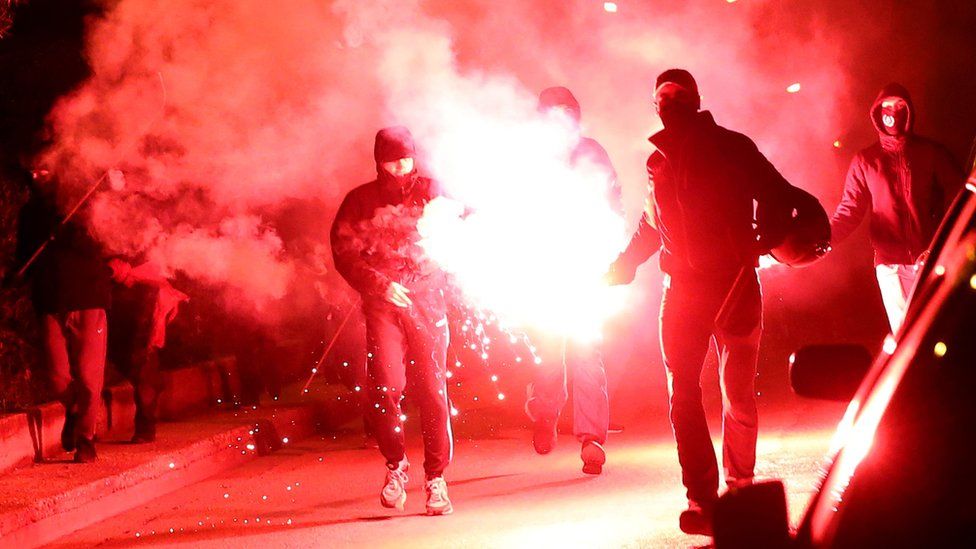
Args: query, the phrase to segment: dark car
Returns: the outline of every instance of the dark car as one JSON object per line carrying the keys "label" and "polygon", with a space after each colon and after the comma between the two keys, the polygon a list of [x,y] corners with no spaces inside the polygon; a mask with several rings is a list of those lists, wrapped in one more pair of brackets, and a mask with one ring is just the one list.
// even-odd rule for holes
{"label": "dark car", "polygon": [[865,349],[846,345],[813,346],[799,350],[791,359],[791,384],[798,395],[851,401],[836,434],[820,486],[796,531],[789,531],[784,485],[779,481],[766,482],[725,494],[715,509],[715,547],[976,547],[976,444],[970,446],[976,439],[976,171],[953,204],[935,238],[929,256],[913,290],[903,326],[895,336],[887,338],[880,354],[873,358]]}

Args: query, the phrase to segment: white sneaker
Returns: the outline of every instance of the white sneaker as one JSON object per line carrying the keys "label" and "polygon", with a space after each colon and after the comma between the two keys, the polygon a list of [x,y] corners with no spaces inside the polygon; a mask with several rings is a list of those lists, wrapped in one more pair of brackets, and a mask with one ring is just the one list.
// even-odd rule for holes
{"label": "white sneaker", "polygon": [[453,508],[447,492],[447,485],[442,475],[426,481],[425,490],[427,498],[426,505],[426,510],[428,516],[452,514]]}
{"label": "white sneaker", "polygon": [[386,481],[381,493],[380,501],[382,506],[388,508],[395,508],[400,511],[404,510],[406,498],[406,484],[408,481],[407,471],[409,466],[407,459],[403,458],[395,469],[388,469],[386,477]]}

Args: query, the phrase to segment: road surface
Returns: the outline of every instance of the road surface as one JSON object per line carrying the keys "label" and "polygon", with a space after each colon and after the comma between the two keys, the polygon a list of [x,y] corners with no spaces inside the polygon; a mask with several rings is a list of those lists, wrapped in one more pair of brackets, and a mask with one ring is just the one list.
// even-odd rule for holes
{"label": "road surface", "polygon": [[[405,512],[381,508],[377,498],[386,471],[377,450],[363,448],[361,435],[355,432],[290,442],[284,450],[170,494],[61,539],[52,547],[389,547],[695,547],[707,544],[708,538],[681,534],[676,517],[685,504],[673,441],[664,418],[654,418],[645,425],[629,425],[623,433],[610,435],[607,466],[600,477],[581,474],[577,443],[568,435],[560,435],[558,448],[547,457],[533,453],[529,431],[516,427],[460,430],[454,462],[447,475],[455,514],[442,517],[425,517],[419,434],[408,428],[408,455],[414,463]],[[792,519],[795,523],[813,490],[831,432],[843,411],[839,406],[808,403],[789,411],[767,412],[760,435],[758,476],[786,479]]]}

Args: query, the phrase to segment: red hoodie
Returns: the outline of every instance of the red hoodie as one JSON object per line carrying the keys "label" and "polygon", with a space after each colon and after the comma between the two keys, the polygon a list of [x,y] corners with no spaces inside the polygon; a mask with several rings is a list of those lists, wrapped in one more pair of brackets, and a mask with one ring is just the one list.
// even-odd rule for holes
{"label": "red hoodie", "polygon": [[[831,219],[831,227],[834,245],[847,238],[870,211],[870,234],[875,253],[875,264],[913,264],[926,250],[946,210],[965,180],[965,175],[944,146],[913,133],[915,114],[910,96],[905,88],[897,84],[889,84],[879,94],[870,111],[870,117],[880,137],[879,142],[859,152],[852,161],[847,176],[843,196]],[[907,128],[903,136],[889,136],[883,129],[881,118],[881,101],[887,97],[899,97],[908,104]]]}

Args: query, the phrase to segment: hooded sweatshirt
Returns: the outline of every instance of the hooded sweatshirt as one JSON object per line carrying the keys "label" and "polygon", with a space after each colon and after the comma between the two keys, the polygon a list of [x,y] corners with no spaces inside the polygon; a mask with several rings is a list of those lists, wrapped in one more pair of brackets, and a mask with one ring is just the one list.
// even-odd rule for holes
{"label": "hooded sweatshirt", "polygon": [[[879,141],[859,152],[852,161],[847,174],[843,196],[831,219],[831,229],[835,245],[847,238],[870,212],[870,235],[875,254],[875,264],[914,264],[927,249],[948,207],[965,180],[964,173],[944,146],[914,133],[916,114],[910,95],[904,87],[897,84],[890,84],[881,90],[869,112],[870,118],[879,135]],[[909,107],[904,134],[894,137],[886,133],[881,118],[881,102],[888,97],[902,98]]]}
{"label": "hooded sweatshirt", "polygon": [[[623,215],[622,194],[615,169],[607,152],[597,140],[585,136],[580,136],[575,147],[570,154],[570,163],[573,168],[592,168],[605,174],[607,200],[612,210]],[[541,91],[538,103],[538,109],[543,112],[555,108],[563,108],[575,122],[578,128],[581,122],[581,108],[578,101],[569,89],[562,87],[551,87]]]}
{"label": "hooded sweatshirt", "polygon": [[417,224],[427,203],[442,194],[434,181],[419,176],[415,170],[402,178],[395,177],[381,167],[381,163],[413,154],[413,144],[408,132],[401,129],[385,129],[377,133],[375,151],[377,178],[352,190],[342,202],[332,226],[330,238],[334,262],[338,271],[348,283],[365,298],[378,298],[383,296],[390,283],[395,281],[409,288],[413,297],[427,289],[439,290],[445,282],[445,276],[425,255],[418,243],[420,239]]}

